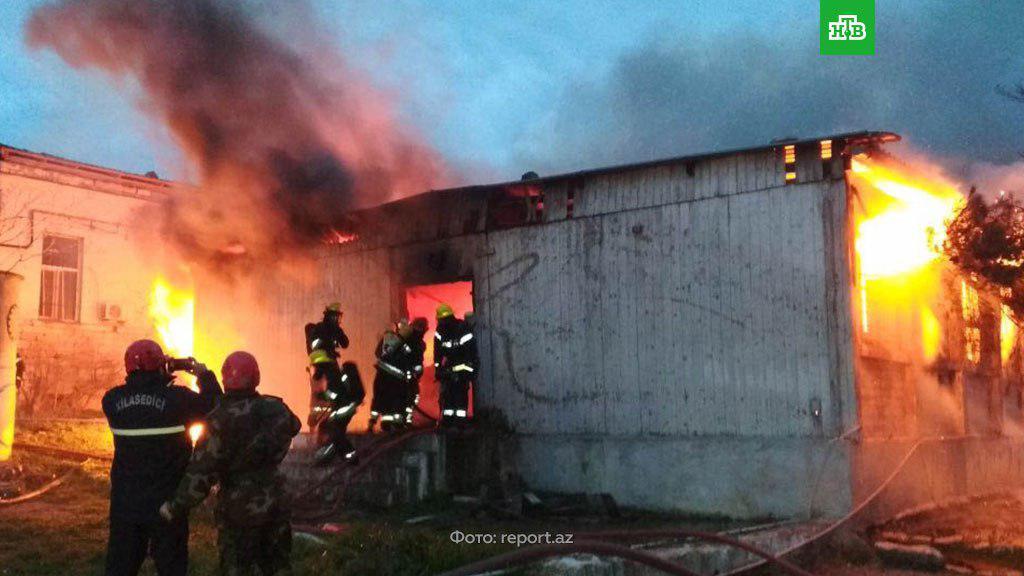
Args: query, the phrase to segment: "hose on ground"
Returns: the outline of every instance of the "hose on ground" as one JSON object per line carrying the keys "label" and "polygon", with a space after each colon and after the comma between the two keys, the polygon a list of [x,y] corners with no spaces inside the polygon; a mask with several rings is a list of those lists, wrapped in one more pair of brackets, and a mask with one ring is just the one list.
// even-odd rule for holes
{"label": "hose on ground", "polygon": [[[292,500],[300,500],[312,494],[333,480],[339,475],[351,469],[350,465],[346,463],[341,466],[336,467],[314,484],[306,488],[301,492],[292,496]],[[372,457],[373,453],[381,446],[399,438],[411,430],[406,430],[396,436],[386,435],[381,435],[376,438],[366,446],[356,451],[359,460],[364,460]]]}
{"label": "hose on ground", "polygon": [[[338,507],[343,500],[348,487],[354,479],[366,471],[372,463],[384,454],[414,438],[427,433],[432,433],[437,430],[433,427],[424,427],[407,430],[392,438],[388,438],[372,447],[375,448],[365,456],[361,456],[358,464],[350,469],[345,479],[339,486],[338,493],[333,504],[326,510],[306,516],[299,516],[300,520],[316,520],[328,517],[336,512]],[[301,493],[299,497],[306,496],[336,477],[338,473],[348,468],[343,466],[340,470],[330,474],[310,488]]]}
{"label": "hose on ground", "polygon": [[53,489],[63,484],[78,468],[72,468],[60,476],[52,480],[43,486],[31,492],[12,498],[4,499],[0,499],[0,506],[7,506],[19,504],[32,500],[41,496]]}
{"label": "hose on ground", "polygon": [[[872,492],[847,515],[807,539],[774,555],[726,535],[681,529],[675,530],[647,530],[602,532],[582,535],[578,544],[571,545],[535,547],[526,548],[468,565],[447,573],[442,576],[465,576],[529,564],[541,558],[583,552],[574,546],[589,543],[589,539],[610,539],[621,540],[688,537],[718,542],[736,547],[761,557],[757,561],[726,573],[724,576],[745,576],[771,564],[795,576],[808,576],[812,574],[784,559],[785,558],[830,534],[856,517],[886,489],[906,466],[925,440],[920,440],[912,446],[886,479],[879,484]],[[531,552],[538,549],[540,556],[534,556]],[[678,572],[663,570],[671,575]]]}
{"label": "hose on ground", "polygon": [[723,534],[685,529],[651,529],[645,530],[605,531],[592,533],[576,534],[576,539],[581,541],[600,540],[628,541],[633,540],[674,539],[694,539],[719,543],[743,550],[759,557],[789,574],[796,576],[813,576],[811,573],[777,556],[743,541]]}
{"label": "hose on ground", "polygon": [[[918,449],[926,441],[923,439],[918,441],[913,445],[888,477],[859,504],[851,512],[810,537],[778,553],[777,557],[781,558],[786,557],[831,534],[857,516],[869,505],[890,485],[909,462]],[[748,565],[738,568],[727,573],[722,576],[744,576],[762,568],[768,563],[764,559]]]}
{"label": "hose on ground", "polygon": [[469,576],[495,572],[534,563],[542,559],[583,553],[587,553],[605,557],[617,557],[654,568],[672,576],[700,576],[694,572],[650,553],[620,545],[595,541],[586,541],[569,544],[551,544],[532,546],[476,562],[441,574],[440,576]]}

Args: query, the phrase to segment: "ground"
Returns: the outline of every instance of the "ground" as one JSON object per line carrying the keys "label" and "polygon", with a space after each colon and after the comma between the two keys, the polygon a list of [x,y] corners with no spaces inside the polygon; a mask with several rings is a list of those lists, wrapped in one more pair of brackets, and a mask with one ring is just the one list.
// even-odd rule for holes
{"label": "ground", "polygon": [[[58,574],[101,574],[105,550],[109,485],[107,461],[90,460],[82,464],[64,458],[16,448],[12,465],[40,472],[43,481],[72,468],[76,470],[64,484],[29,502],[0,508],[0,576],[50,576]],[[418,575],[438,573],[499,552],[503,548],[486,546],[460,547],[448,541],[448,535],[428,527],[404,526],[394,530],[392,517],[379,521],[357,519],[345,523],[342,533],[320,537],[326,546],[301,538],[297,539],[293,558],[296,575],[329,574],[365,576],[369,574]],[[76,423],[27,424],[19,426],[17,441],[97,453],[109,453],[111,449],[109,435],[101,426]],[[215,531],[210,506],[202,506],[193,513],[190,545],[192,574],[197,576],[216,575]],[[148,563],[142,574],[154,574]]]}
{"label": "ground", "polygon": [[[436,574],[512,548],[508,546],[453,544],[449,539],[450,531],[520,533],[585,531],[607,526],[608,519],[572,518],[537,521],[501,521],[457,511],[450,500],[443,499],[406,509],[389,512],[353,510],[337,522],[339,533],[315,536],[321,541],[298,536],[293,557],[295,575],[329,574],[354,575],[386,574],[395,576]],[[0,508],[0,576],[38,576],[60,574],[101,574],[105,549],[109,484],[107,460],[94,459],[83,462],[26,449],[16,450],[12,465],[34,472],[33,481],[40,485],[71,470],[75,470],[64,484],[29,502]],[[20,424],[17,439],[24,444],[55,447],[108,455],[112,449],[109,434],[101,423],[40,422]],[[216,574],[215,530],[209,505],[205,505],[193,512],[190,548],[192,575],[203,576]],[[919,573],[886,569],[870,561],[860,565],[848,565],[839,554],[829,554],[829,559],[814,567],[814,573],[844,576],[914,576]],[[624,518],[610,522],[619,528],[679,525],[680,518],[628,515]],[[689,527],[712,530],[729,526],[720,519],[689,519],[684,522]],[[153,575],[152,568],[147,565],[142,574]],[[415,518],[423,522],[408,523]]]}

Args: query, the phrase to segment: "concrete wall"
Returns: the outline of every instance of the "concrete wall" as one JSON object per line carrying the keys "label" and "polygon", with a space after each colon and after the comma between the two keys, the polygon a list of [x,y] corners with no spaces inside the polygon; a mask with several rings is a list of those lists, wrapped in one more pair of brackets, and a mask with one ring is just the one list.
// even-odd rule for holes
{"label": "concrete wall", "polygon": [[[153,336],[147,310],[149,292],[156,275],[157,251],[140,248],[139,225],[145,221],[144,210],[155,210],[167,183],[108,171],[58,159],[2,148],[0,152],[0,267],[25,276],[19,307],[22,323],[21,353],[26,365],[25,382],[20,396],[24,409],[50,415],[75,413],[85,409],[94,409],[103,390],[123,380],[123,348],[135,338]],[[82,247],[78,321],[69,322],[41,319],[39,309],[43,238],[46,234],[80,239]],[[101,306],[114,304],[122,308],[120,319],[101,317]]]}
{"label": "concrete wall", "polygon": [[621,506],[750,519],[820,516],[837,517],[848,512],[852,501],[848,455],[844,445],[819,438],[797,437],[769,438],[717,436],[695,437],[650,437],[558,436],[525,434],[518,436],[520,470],[532,488],[560,492],[612,493]]}

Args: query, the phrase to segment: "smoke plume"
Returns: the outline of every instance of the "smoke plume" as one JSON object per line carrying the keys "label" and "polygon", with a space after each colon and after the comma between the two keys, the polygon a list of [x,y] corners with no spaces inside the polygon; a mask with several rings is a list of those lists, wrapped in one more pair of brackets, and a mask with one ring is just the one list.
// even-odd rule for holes
{"label": "smoke plume", "polygon": [[[1015,160],[1023,148],[1024,105],[1000,94],[999,87],[1011,87],[1024,80],[1024,36],[1017,31],[1022,4],[1011,0],[984,2],[878,2],[876,55],[864,57],[831,57],[819,55],[816,13],[808,3],[796,3],[806,20],[780,22],[768,32],[756,30],[750,20],[726,33],[709,32],[697,26],[652,34],[647,41],[626,51],[607,69],[576,79],[559,95],[554,95],[551,113],[520,139],[527,144],[520,154],[521,165],[547,173],[737,147],[754,146],[790,136],[809,137],[859,130],[889,130],[898,132],[929,155],[1004,163]],[[763,9],[764,17],[779,18],[780,5]]]}
{"label": "smoke plume", "polygon": [[344,222],[347,211],[446,184],[446,168],[440,156],[399,123],[386,95],[352,72],[338,55],[326,50],[310,55],[261,28],[256,18],[233,0],[64,0],[36,10],[27,26],[27,41],[31,47],[52,49],[72,67],[101,70],[138,94],[142,108],[169,129],[198,181],[198,190],[184,191],[173,200],[163,220],[164,230],[187,255],[203,263],[216,262],[227,246],[246,254],[251,263],[272,264],[302,253]]}

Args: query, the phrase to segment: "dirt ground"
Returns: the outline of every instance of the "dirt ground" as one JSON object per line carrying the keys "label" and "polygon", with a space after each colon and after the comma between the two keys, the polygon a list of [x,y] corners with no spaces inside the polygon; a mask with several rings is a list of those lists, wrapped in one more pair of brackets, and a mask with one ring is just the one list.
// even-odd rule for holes
{"label": "dirt ground", "polygon": [[[502,521],[461,511],[449,500],[442,499],[407,509],[387,511],[347,510],[338,521],[338,533],[297,538],[293,555],[294,575],[317,574],[379,574],[419,576],[435,574],[511,549],[498,545],[459,546],[448,540],[451,530],[535,532],[539,529],[585,531],[608,527],[606,519],[561,519]],[[38,576],[58,574],[101,574],[106,543],[109,461],[72,459],[36,451],[18,450],[11,464],[25,471],[26,484],[40,484],[73,469],[65,484],[35,500],[12,506],[0,506],[0,576]],[[1018,495],[1007,495],[929,511],[878,527],[871,536],[884,532],[901,534],[908,540],[921,541],[962,536],[961,541],[942,550],[951,554],[984,553],[993,566],[1006,567],[1024,565],[1023,557],[1014,555],[1024,544],[1024,500]],[[110,432],[96,423],[30,422],[20,425],[17,437],[21,442],[100,454],[111,454]],[[916,576],[930,573],[894,569],[882,565],[868,553],[852,553],[846,548],[821,554],[816,565],[806,567],[815,574],[843,576]],[[192,513],[191,574],[200,576],[216,574],[216,529],[209,502]],[[729,523],[714,519],[632,516],[628,514],[612,523],[619,528],[687,525],[704,530],[725,529]],[[150,566],[142,574],[154,574]],[[859,547],[868,548],[862,539]]]}

